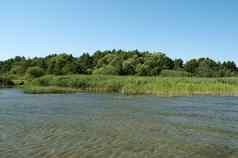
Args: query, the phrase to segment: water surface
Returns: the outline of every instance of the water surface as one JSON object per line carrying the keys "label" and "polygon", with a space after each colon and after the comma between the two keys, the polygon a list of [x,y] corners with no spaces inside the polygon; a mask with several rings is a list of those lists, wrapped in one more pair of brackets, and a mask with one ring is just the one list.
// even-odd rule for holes
{"label": "water surface", "polygon": [[238,158],[238,97],[210,97],[206,96],[182,97],[129,96],[124,96],[117,94],[89,94],[85,93],[73,94],[28,95],[13,89],[4,89],[0,91],[0,157],[3,158],[147,158]]}

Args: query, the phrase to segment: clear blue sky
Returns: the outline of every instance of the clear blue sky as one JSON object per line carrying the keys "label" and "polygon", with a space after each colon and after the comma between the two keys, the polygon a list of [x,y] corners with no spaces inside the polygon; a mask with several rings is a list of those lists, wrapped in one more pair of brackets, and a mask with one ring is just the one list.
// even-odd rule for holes
{"label": "clear blue sky", "polygon": [[0,10],[0,60],[16,56],[25,56],[29,57],[36,56],[44,56],[54,52],[58,53],[65,52],[71,53],[76,56],[79,56],[81,52],[92,52],[99,49],[119,49],[130,50],[134,49],[156,51],[161,51],[173,58],[180,57],[186,60],[195,57],[210,57],[217,60],[233,60],[238,63],[238,0],[136,0],[40,0],[36,1],[30,0],[9,0],[7,1],[1,1]]}

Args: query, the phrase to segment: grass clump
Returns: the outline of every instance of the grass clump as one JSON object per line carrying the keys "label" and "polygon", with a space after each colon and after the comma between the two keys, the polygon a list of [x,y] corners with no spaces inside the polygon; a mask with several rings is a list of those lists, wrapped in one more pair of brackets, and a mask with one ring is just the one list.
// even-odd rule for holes
{"label": "grass clump", "polygon": [[193,75],[191,73],[184,71],[180,70],[182,71],[176,70],[163,70],[160,72],[160,76],[163,77],[190,77]]}

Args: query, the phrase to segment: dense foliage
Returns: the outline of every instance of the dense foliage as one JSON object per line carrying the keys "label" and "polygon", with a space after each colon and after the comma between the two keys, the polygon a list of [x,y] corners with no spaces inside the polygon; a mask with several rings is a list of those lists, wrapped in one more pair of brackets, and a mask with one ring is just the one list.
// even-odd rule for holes
{"label": "dense foliage", "polygon": [[150,76],[155,76],[159,75],[164,76],[174,76],[179,77],[186,76],[209,77],[224,77],[237,76],[238,72],[238,69],[234,61],[228,61],[221,63],[208,58],[192,59],[186,62],[181,59],[177,59],[173,60],[164,54],[157,52],[153,53],[147,52],[131,51],[113,50],[111,51],[97,51],[91,55],[87,53],[82,54],[80,57],[73,57],[72,55],[64,54],[55,54],[42,58],[35,58],[15,57],[15,58],[0,62],[0,75],[5,75],[15,77],[27,77],[32,78],[39,77],[45,74],[59,75],[80,74],[92,74],[115,75],[127,75]]}
{"label": "dense foliage", "polygon": [[4,77],[0,77],[0,88],[6,87],[10,87],[15,85],[14,84],[10,79]]}

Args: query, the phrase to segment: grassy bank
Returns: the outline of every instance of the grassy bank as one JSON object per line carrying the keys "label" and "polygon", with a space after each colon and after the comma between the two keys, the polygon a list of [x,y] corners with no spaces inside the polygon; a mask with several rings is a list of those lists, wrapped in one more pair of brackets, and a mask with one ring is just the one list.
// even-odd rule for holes
{"label": "grassy bank", "polygon": [[146,77],[124,76],[110,76],[88,75],[70,75],[66,76],[46,76],[36,79],[32,81],[28,84],[24,86],[24,91],[28,93],[61,93],[85,91],[96,92],[118,92],[123,94],[134,95],[148,95],[171,96],[178,96],[201,95],[238,95],[238,78],[183,78],[161,77]]}

